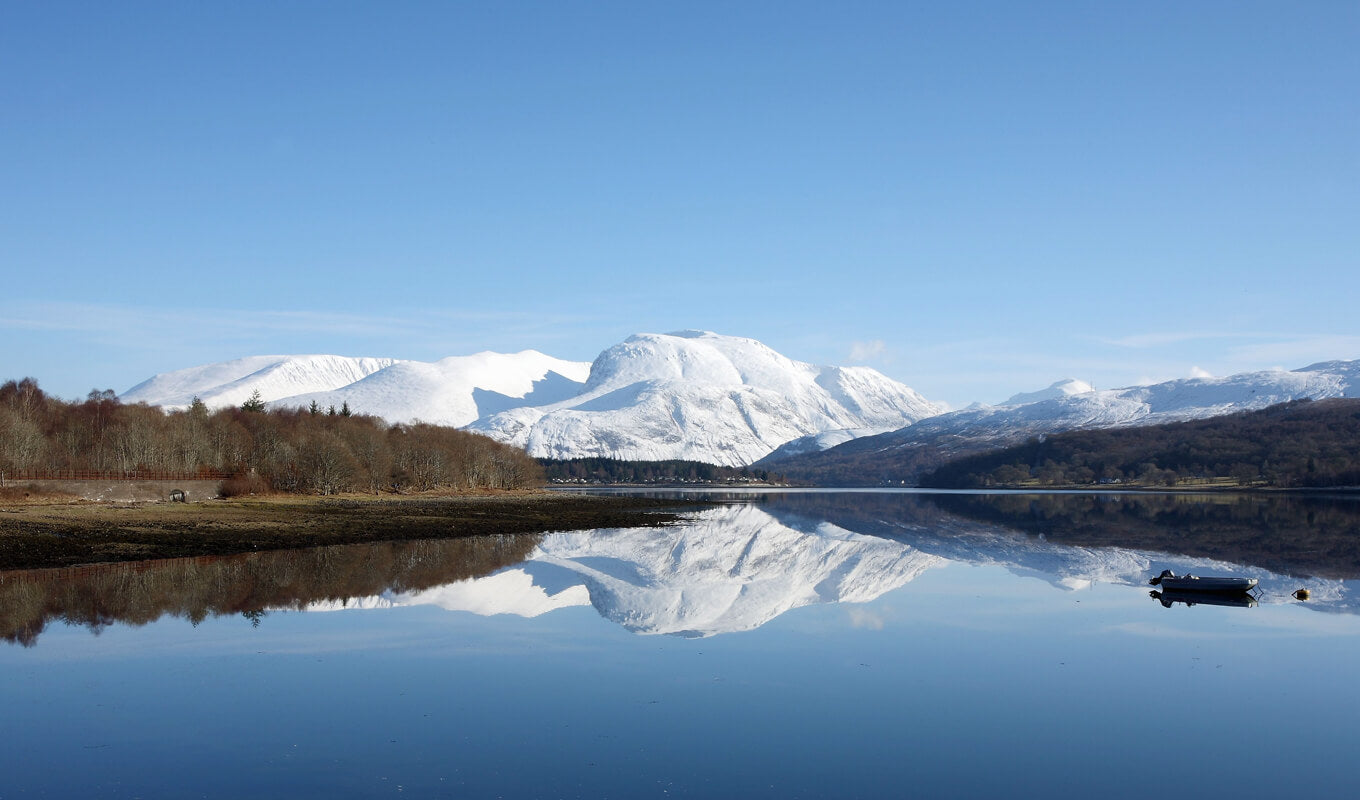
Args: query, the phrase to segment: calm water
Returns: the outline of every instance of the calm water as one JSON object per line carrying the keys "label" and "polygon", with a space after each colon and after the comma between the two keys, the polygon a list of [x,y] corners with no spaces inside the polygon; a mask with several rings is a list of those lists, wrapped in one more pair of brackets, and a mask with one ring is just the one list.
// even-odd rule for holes
{"label": "calm water", "polygon": [[[0,751],[0,797],[108,797],[1142,797],[1174,791],[1266,797],[1350,793],[1360,741],[1360,601],[1360,506],[1353,499],[1054,495],[932,495],[904,492],[789,492],[724,494],[728,502],[674,528],[339,548],[78,571],[0,574],[0,701],[8,743]],[[1162,569],[1260,577],[1260,604],[1238,607],[1158,602],[1146,579]],[[1306,586],[1313,599],[1298,603],[1288,593]]]}

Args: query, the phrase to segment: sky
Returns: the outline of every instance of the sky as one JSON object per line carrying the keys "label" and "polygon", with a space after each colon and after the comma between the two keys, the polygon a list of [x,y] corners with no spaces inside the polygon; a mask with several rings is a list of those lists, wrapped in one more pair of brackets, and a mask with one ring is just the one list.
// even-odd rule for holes
{"label": "sky", "polygon": [[0,2],[0,380],[32,376],[50,393],[74,399],[96,388],[123,391],[156,373],[248,355],[314,353],[418,359],[528,349],[585,361],[633,333],[701,329],[754,338],[799,361],[869,365],[952,407],[999,400],[1073,376],[1103,388],[1360,357],[1360,3],[1348,2],[494,2]]}

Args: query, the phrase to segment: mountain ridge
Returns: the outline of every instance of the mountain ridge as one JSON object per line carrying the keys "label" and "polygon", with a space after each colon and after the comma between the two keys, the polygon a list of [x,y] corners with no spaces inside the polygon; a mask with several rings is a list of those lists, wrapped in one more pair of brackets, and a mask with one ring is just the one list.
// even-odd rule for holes
{"label": "mountain ridge", "polygon": [[608,457],[635,460],[694,460],[726,466],[748,465],[791,438],[837,429],[893,430],[945,409],[867,366],[818,366],[788,358],[754,339],[690,330],[667,334],[637,334],[603,351],[592,363],[564,361],[530,349],[513,354],[486,352],[429,362],[332,356],[256,356],[155,375],[124,393],[122,400],[182,409],[197,397],[213,408],[243,403],[256,390],[267,404],[278,407],[348,407],[356,413],[377,415],[392,423],[424,422],[467,428],[523,448],[538,458]]}
{"label": "mountain ridge", "polygon": [[922,471],[933,468],[952,458],[1019,443],[1033,436],[1075,430],[1127,427],[1194,420],[1259,409],[1296,400],[1360,396],[1360,361],[1335,360],[1317,363],[1297,370],[1265,370],[1215,378],[1189,378],[1148,385],[1053,396],[1020,405],[978,406],[931,417],[892,432],[853,439],[823,451],[768,456],[754,465],[777,470],[793,478],[842,485],[846,482],[911,483]]}
{"label": "mountain ridge", "polygon": [[122,400],[182,409],[196,396],[212,407],[240,404],[256,390],[270,404],[289,407],[342,406],[396,423],[423,422],[467,428],[517,446],[540,458],[607,458],[644,461],[691,460],[726,466],[774,467],[791,478],[839,485],[913,482],[916,475],[951,458],[1049,433],[1199,419],[1296,400],[1360,396],[1360,361],[1326,360],[1295,370],[1268,370],[1101,390],[1070,377],[1037,391],[1017,393],[999,405],[976,404],[953,412],[869,367],[816,365],[790,359],[754,339],[684,329],[670,334],[638,333],[604,350],[590,363],[561,360],[531,349],[512,354],[486,352],[431,361],[318,355],[249,357],[160,374],[124,392]]}

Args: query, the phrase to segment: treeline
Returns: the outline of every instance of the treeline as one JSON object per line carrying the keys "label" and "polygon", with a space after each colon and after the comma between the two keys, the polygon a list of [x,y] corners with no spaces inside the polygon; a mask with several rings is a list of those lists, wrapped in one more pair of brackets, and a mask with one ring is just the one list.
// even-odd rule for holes
{"label": "treeline", "polygon": [[118,473],[145,471],[192,473],[211,471],[234,476],[223,484],[223,494],[270,491],[327,494],[350,491],[368,492],[445,489],[516,488],[542,483],[542,471],[523,451],[474,433],[431,424],[389,425],[378,417],[289,409],[265,410],[257,396],[240,407],[210,412],[200,400],[184,411],[167,412],[153,406],[122,404],[112,391],[92,391],[84,401],[68,402],[46,395],[32,378],[0,384],[0,472],[92,471]]}
{"label": "treeline", "polygon": [[942,447],[932,444],[910,444],[902,446],[884,446],[877,437],[864,437],[824,451],[806,453],[770,464],[795,484],[829,487],[914,486],[920,474],[948,462],[949,456]]}
{"label": "treeline", "polygon": [[701,462],[681,460],[649,461],[631,461],[599,457],[570,459],[538,459],[546,478],[555,483],[626,484],[725,483],[782,483],[783,475],[772,475],[768,470],[746,467],[727,467]]}
{"label": "treeline", "polygon": [[1177,486],[1222,485],[1283,488],[1360,486],[1360,400],[1338,399],[1319,401],[1301,400],[1260,410],[1188,422],[1141,427],[1069,432],[1034,439],[1024,444],[954,460],[921,477],[920,485],[935,488],[967,488],[1093,485]]}
{"label": "treeline", "polygon": [[1351,580],[1360,576],[1360,506],[1350,498],[1317,494],[1269,493],[1250,496],[1234,493],[1209,495],[1198,493],[1123,493],[1072,492],[1037,494],[948,493],[927,495],[929,502],[954,515],[1022,531],[1050,542],[1072,546],[1131,548],[1258,566],[1281,574]]}

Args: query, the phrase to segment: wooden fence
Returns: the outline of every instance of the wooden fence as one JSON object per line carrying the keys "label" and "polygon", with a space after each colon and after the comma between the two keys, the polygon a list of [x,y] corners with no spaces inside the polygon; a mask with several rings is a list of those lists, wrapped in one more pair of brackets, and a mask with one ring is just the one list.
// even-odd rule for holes
{"label": "wooden fence", "polygon": [[223,480],[231,476],[227,473],[215,470],[181,471],[149,470],[130,470],[126,471],[65,469],[63,470],[12,470],[0,471],[0,486],[31,480],[57,480],[74,481],[87,480],[110,481],[179,481],[202,480]]}

